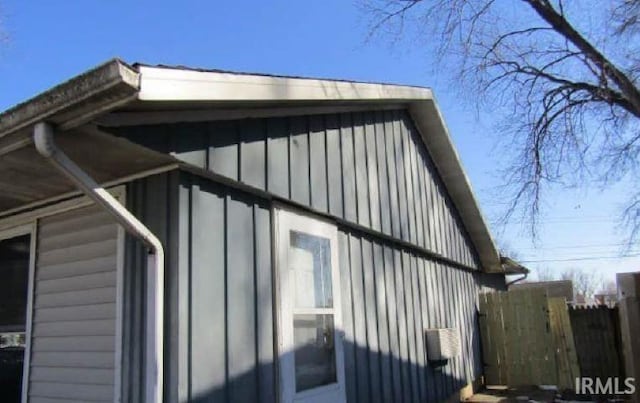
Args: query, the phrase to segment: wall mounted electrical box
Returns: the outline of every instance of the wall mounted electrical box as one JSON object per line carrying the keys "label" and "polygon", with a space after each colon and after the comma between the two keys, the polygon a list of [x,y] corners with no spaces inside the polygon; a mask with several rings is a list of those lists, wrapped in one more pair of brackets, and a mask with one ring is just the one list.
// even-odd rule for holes
{"label": "wall mounted electrical box", "polygon": [[457,328],[440,328],[436,329],[426,329],[425,334],[427,349],[427,356],[429,361],[444,361],[459,356],[461,351],[461,345],[459,331]]}

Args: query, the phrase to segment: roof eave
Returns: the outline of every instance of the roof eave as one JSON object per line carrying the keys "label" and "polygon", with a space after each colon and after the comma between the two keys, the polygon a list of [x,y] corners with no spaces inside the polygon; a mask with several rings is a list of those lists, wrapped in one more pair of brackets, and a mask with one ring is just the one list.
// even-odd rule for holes
{"label": "roof eave", "polygon": [[241,75],[224,72],[208,72],[140,66],[136,69],[118,60],[114,59],[82,74],[0,114],[0,141],[12,134],[22,132],[24,137],[31,126],[39,121],[47,120],[64,130],[79,126],[110,110],[135,100],[146,103],[174,101],[199,101],[231,103],[237,102],[276,103],[307,101],[328,103],[340,101],[382,103],[403,103],[409,105],[409,110],[460,215],[479,256],[480,264],[485,272],[504,272],[499,255],[456,151],[452,143],[446,126],[430,89],[421,87],[288,77]]}
{"label": "roof eave", "polygon": [[530,270],[516,261],[506,256],[501,256],[500,258],[501,264],[506,275],[507,274],[529,274]]}
{"label": "roof eave", "polygon": [[136,98],[140,87],[140,74],[130,66],[117,59],[113,59],[46,91],[27,101],[19,104],[0,114],[0,139],[29,127],[39,121],[47,120],[56,124],[63,130],[77,126],[110,109]]}

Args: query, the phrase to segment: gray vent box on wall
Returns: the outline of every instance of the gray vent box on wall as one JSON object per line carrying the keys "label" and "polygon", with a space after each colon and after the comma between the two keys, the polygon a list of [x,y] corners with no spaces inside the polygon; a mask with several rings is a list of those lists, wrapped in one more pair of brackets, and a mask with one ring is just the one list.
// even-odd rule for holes
{"label": "gray vent box on wall", "polygon": [[427,349],[427,356],[429,361],[445,361],[460,355],[461,349],[461,345],[459,332],[457,328],[441,328],[437,329],[426,329],[425,334]]}

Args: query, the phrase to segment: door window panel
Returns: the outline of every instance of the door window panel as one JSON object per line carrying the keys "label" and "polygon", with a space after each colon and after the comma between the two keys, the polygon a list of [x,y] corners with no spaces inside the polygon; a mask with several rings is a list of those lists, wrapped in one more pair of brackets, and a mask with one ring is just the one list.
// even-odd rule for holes
{"label": "door window panel", "polygon": [[295,372],[296,382],[296,392],[302,391],[337,382],[334,336],[334,330],[333,315],[328,314],[312,315],[294,315]]}
{"label": "door window panel", "polygon": [[289,262],[290,268],[293,272],[295,281],[295,308],[333,308],[333,301],[331,278],[331,264],[330,243],[329,239],[314,236],[295,231],[290,231],[290,239]]}

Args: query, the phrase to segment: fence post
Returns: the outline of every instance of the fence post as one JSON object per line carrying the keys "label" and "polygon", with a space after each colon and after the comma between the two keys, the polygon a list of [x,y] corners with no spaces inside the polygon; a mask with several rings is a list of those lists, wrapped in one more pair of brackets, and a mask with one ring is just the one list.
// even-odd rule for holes
{"label": "fence post", "polygon": [[622,346],[622,350],[625,363],[625,375],[635,379],[636,392],[631,401],[635,403],[640,402],[640,383],[638,382],[640,379],[640,338],[637,336],[640,335],[640,297],[625,297],[619,303],[620,325],[621,330]]}

